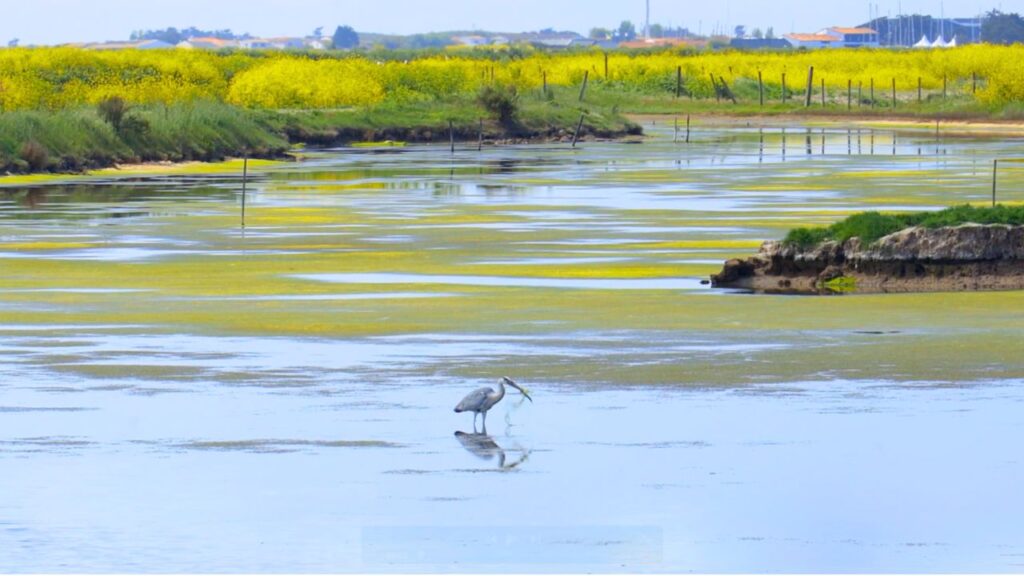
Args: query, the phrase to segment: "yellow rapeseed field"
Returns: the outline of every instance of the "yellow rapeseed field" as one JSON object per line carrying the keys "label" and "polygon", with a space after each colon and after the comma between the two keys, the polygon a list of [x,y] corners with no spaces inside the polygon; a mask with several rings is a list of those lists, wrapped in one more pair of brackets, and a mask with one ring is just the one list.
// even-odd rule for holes
{"label": "yellow rapeseed field", "polygon": [[645,92],[674,91],[678,66],[681,70],[686,92],[699,96],[712,95],[711,74],[730,83],[756,81],[759,71],[769,89],[777,90],[785,73],[789,90],[801,91],[809,65],[832,89],[845,90],[848,82],[868,86],[873,79],[883,91],[896,79],[900,92],[916,91],[919,78],[924,90],[940,90],[945,82],[951,91],[967,92],[975,76],[979,79],[978,101],[995,105],[1024,101],[1024,47],[977,45],[945,50],[908,50],[858,49],[776,52],[709,51],[686,55],[671,51],[652,53],[609,52],[608,74],[605,78],[605,54],[599,51],[564,53],[517,53],[496,51],[488,55],[455,50],[405,61],[374,61],[371,56],[333,54],[324,55],[278,52],[211,52],[198,50],[96,51],[65,47],[0,49],[0,110],[55,109],[95,103],[115,94],[135,103],[169,103],[199,99],[217,100],[252,108],[331,108],[432,99],[470,92],[491,81],[514,84],[521,89],[539,88],[545,77],[550,85],[578,85],[588,70],[592,81]]}

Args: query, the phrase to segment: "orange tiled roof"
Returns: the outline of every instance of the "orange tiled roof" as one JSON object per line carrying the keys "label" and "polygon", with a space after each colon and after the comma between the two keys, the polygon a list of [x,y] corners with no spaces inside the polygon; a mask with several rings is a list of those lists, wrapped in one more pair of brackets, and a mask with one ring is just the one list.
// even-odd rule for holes
{"label": "orange tiled roof", "polygon": [[825,42],[839,42],[841,39],[831,35],[823,34],[812,34],[792,33],[784,35],[786,38],[803,42],[812,42],[816,41]]}
{"label": "orange tiled roof", "polygon": [[838,33],[846,35],[855,34],[877,34],[877,31],[869,28],[852,28],[834,27],[829,29]]}

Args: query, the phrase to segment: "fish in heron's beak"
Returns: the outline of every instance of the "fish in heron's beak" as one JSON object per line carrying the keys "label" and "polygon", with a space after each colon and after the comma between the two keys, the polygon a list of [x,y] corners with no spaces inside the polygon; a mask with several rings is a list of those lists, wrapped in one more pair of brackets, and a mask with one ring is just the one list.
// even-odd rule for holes
{"label": "fish in heron's beak", "polygon": [[532,403],[532,399],[529,394],[527,389],[519,385],[508,377],[504,378],[504,382],[508,385],[518,390]]}

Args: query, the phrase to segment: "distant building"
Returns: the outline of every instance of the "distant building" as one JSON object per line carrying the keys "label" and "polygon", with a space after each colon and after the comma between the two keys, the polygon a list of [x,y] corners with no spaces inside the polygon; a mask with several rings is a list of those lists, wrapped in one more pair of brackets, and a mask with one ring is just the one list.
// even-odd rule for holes
{"label": "distant building", "polygon": [[637,49],[663,47],[696,46],[703,46],[705,42],[679,38],[652,38],[648,39],[638,39],[633,41],[621,42],[617,47],[633,49]]}
{"label": "distant building", "polygon": [[865,27],[850,28],[840,27],[831,27],[813,34],[799,33],[792,33],[784,35],[785,40],[795,48],[842,48],[879,47],[878,33],[873,29]]}
{"label": "distant building", "polygon": [[795,48],[826,48],[837,47],[841,41],[839,37],[828,34],[789,33],[784,35],[784,39]]}
{"label": "distant building", "polygon": [[904,15],[899,17],[879,18],[862,25],[878,31],[880,46],[919,47],[921,37],[929,38],[929,44],[934,44],[935,40],[942,38],[944,45],[956,40],[955,46],[981,42],[982,18],[936,18],[925,15]]}
{"label": "distant building", "polygon": [[839,37],[843,47],[879,47],[879,39],[878,32],[873,29],[866,27],[847,28],[843,27],[831,27],[826,30],[825,33]]}
{"label": "distant building", "polygon": [[465,36],[453,36],[451,39],[455,45],[475,47],[478,46],[484,46],[490,44],[490,41],[486,37],[479,35],[467,35]]}
{"label": "distant building", "polygon": [[177,44],[177,48],[194,49],[220,49],[238,47],[238,41],[209,37],[192,37]]}
{"label": "distant building", "polygon": [[730,47],[745,50],[772,49],[787,49],[792,46],[785,38],[734,38],[730,40]]}
{"label": "distant building", "polygon": [[84,44],[77,45],[87,49],[96,50],[113,50],[136,49],[141,50],[174,48],[174,45],[160,40],[144,40],[146,41],[128,42],[111,42]]}

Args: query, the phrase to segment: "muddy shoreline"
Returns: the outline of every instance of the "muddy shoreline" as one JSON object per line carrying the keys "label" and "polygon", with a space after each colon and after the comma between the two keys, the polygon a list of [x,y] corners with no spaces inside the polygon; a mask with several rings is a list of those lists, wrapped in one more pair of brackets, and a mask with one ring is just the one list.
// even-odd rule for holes
{"label": "muddy shoreline", "polygon": [[772,240],[764,243],[758,253],[750,258],[728,260],[721,271],[711,277],[712,287],[736,288],[768,293],[812,294],[971,291],[1024,289],[1024,226],[966,224],[961,226],[931,229],[915,227],[889,235],[868,246],[862,246],[859,237],[842,242],[828,241],[808,248]]}

